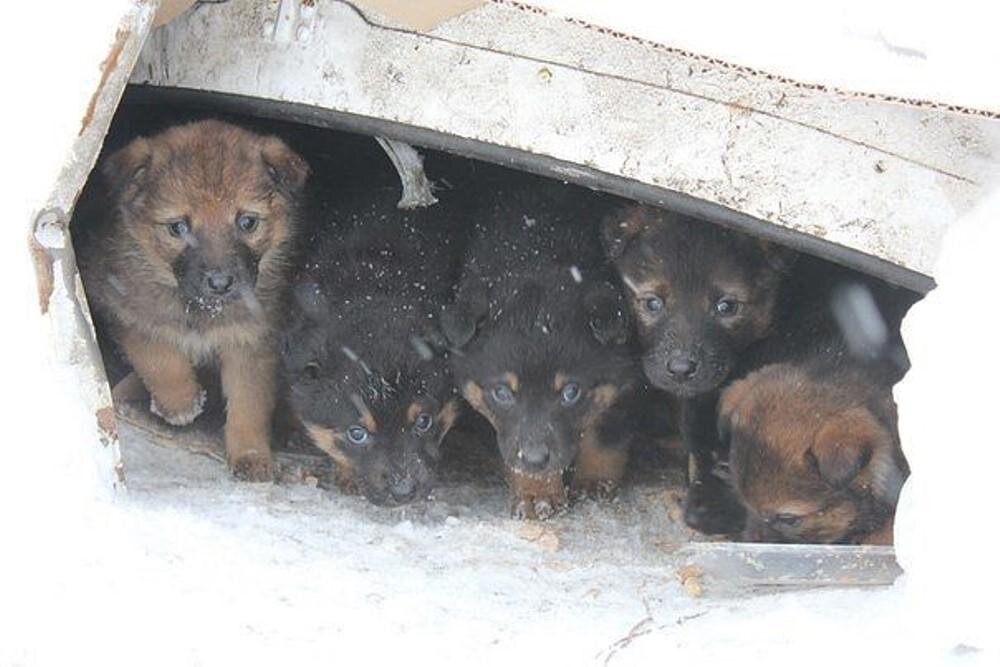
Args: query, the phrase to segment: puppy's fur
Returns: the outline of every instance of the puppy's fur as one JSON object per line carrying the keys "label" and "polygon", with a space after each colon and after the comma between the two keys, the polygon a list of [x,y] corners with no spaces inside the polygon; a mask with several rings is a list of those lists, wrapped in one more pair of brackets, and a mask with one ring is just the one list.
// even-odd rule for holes
{"label": "puppy's fur", "polygon": [[689,489],[684,516],[690,526],[709,533],[730,533],[739,529],[744,514],[723,480],[712,472],[726,457],[715,435],[715,406],[719,389],[732,377],[749,347],[773,334],[779,316],[780,286],[796,255],[788,250],[663,210],[631,203],[620,208],[606,218],[603,231],[605,248],[620,271],[637,324],[645,375],[653,385],[681,398],[681,435],[690,454]]}
{"label": "puppy's fur", "polygon": [[898,442],[895,407],[889,379],[875,367],[854,361],[834,342],[804,360],[768,365],[731,384],[720,399],[719,431],[730,446],[730,472],[735,491],[749,512],[744,538],[755,541],[867,544],[891,544],[892,520],[900,488],[909,471]]}
{"label": "puppy's fur", "polygon": [[567,504],[563,470],[574,468],[573,485],[578,491],[604,497],[612,496],[626,467],[629,425],[613,418],[619,398],[630,389],[638,374],[632,360],[631,327],[616,275],[601,255],[597,227],[584,221],[604,201],[588,192],[537,179],[498,190],[476,213],[476,235],[467,254],[455,302],[445,315],[445,331],[457,351],[452,357],[455,379],[467,402],[493,424],[512,492],[512,514],[519,518],[546,518]]}
{"label": "puppy's fur", "polygon": [[444,343],[437,324],[441,309],[448,298],[461,245],[452,228],[448,201],[415,212],[401,212],[395,207],[399,188],[368,190],[334,205],[328,215],[329,226],[320,233],[296,283],[293,316],[283,343],[283,359],[291,406],[315,444],[338,462],[338,480],[343,490],[359,490],[375,505],[396,505],[426,497],[433,487],[440,443],[456,418],[458,399],[449,374]]}
{"label": "puppy's fur", "polygon": [[193,421],[201,411],[205,395],[195,375],[196,366],[218,365],[227,405],[225,436],[229,464],[238,477],[256,482],[272,478],[270,450],[271,418],[275,400],[276,356],[274,332],[282,313],[300,196],[309,171],[305,162],[278,138],[261,136],[222,122],[204,121],[171,128],[155,136],[136,139],[101,165],[111,195],[106,219],[87,221],[78,238],[80,266],[90,302],[151,394],[151,409],[169,423],[179,425]]}

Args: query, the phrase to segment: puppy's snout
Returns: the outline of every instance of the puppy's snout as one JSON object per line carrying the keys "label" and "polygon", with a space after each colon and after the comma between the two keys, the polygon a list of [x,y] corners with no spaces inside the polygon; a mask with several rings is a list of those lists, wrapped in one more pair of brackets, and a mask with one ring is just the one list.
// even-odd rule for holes
{"label": "puppy's snout", "polygon": [[204,273],[204,284],[206,291],[214,295],[222,296],[228,294],[234,285],[235,279],[231,273],[220,270],[211,270]]}
{"label": "puppy's snout", "polygon": [[541,445],[530,445],[521,448],[519,451],[519,458],[526,466],[538,468],[544,467],[549,462],[550,456],[550,450],[547,446]]}
{"label": "puppy's snout", "polygon": [[669,359],[667,363],[667,372],[676,380],[682,380],[690,378],[696,373],[698,366],[698,361],[691,355],[682,353],[674,356]]}
{"label": "puppy's snout", "polygon": [[409,502],[415,497],[417,486],[413,479],[408,475],[404,475],[397,478],[390,484],[389,489],[395,501],[401,503]]}

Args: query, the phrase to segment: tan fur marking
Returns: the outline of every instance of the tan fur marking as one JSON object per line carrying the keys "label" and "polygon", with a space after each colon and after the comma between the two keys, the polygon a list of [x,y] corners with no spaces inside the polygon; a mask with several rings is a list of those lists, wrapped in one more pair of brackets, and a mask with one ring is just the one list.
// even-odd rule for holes
{"label": "tan fur marking", "polygon": [[487,406],[485,402],[482,388],[473,381],[468,381],[462,388],[462,393],[467,402],[479,413],[487,419],[496,428],[496,419],[492,412]]}
{"label": "tan fur marking", "polygon": [[412,424],[420,414],[424,411],[422,405],[416,402],[414,402],[409,405],[407,409],[406,414],[407,423]]}
{"label": "tan fur marking", "polygon": [[553,389],[558,392],[562,389],[564,385],[568,382],[569,377],[560,372],[557,372],[554,377],[553,385]]}
{"label": "tan fur marking", "polygon": [[378,425],[374,417],[371,412],[367,412],[361,416],[360,424],[371,433],[377,433]]}
{"label": "tan fur marking", "polygon": [[468,381],[462,388],[463,397],[476,409],[481,412],[484,407],[483,391],[481,387],[474,382]]}
{"label": "tan fur marking", "polygon": [[455,400],[449,400],[439,412],[437,418],[438,423],[442,434],[447,433],[452,427],[458,416],[458,402]]}
{"label": "tan fur marking", "polygon": [[182,414],[190,410],[201,390],[196,377],[195,370],[190,360],[175,347],[164,341],[151,339],[127,329],[119,338],[125,353],[137,374],[164,415]]}
{"label": "tan fur marking", "polygon": [[582,487],[597,481],[609,481],[617,485],[623,477],[628,458],[628,452],[624,449],[610,448],[601,446],[598,441],[597,435],[592,429],[585,432],[581,438],[579,452],[577,456],[573,482],[575,486]]}
{"label": "tan fur marking", "polygon": [[502,378],[509,387],[515,394],[519,389],[519,380],[516,374],[512,372],[507,372],[502,375]]}
{"label": "tan fur marking", "polygon": [[250,465],[251,470],[242,474],[252,481],[263,481],[272,475],[270,454],[271,419],[275,404],[275,388],[277,373],[277,360],[269,348],[241,347],[220,349],[223,392],[226,398],[226,414],[225,436],[227,456],[235,470]]}
{"label": "tan fur marking", "polygon": [[303,424],[313,443],[313,444],[336,460],[340,464],[346,462],[346,458],[340,450],[338,444],[342,436],[342,434],[330,428],[324,427],[314,423],[308,422],[303,422]]}
{"label": "tan fur marking", "polygon": [[516,503],[525,503],[527,511],[525,518],[536,519],[534,505],[538,501],[545,501],[554,509],[565,507],[568,502],[567,490],[563,482],[562,470],[540,475],[526,475],[505,467],[507,478],[511,493]]}
{"label": "tan fur marking", "polygon": [[602,409],[607,409],[617,400],[619,393],[618,388],[611,384],[597,385],[591,392],[592,398],[592,403],[596,406]]}

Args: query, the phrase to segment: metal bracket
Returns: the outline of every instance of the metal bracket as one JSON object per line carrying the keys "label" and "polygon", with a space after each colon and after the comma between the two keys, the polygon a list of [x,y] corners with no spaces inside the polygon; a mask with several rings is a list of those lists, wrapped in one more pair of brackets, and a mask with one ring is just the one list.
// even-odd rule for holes
{"label": "metal bracket", "polygon": [[265,21],[263,25],[263,32],[265,37],[279,43],[300,42],[308,42],[312,36],[317,11],[315,0],[280,0],[276,17]]}

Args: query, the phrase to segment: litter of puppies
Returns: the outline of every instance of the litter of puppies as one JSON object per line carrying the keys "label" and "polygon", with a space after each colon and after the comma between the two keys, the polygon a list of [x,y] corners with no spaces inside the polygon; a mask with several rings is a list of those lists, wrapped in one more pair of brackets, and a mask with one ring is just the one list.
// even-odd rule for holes
{"label": "litter of puppies", "polygon": [[[488,423],[509,492],[512,518],[550,520],[583,498],[609,503],[642,459],[632,454],[637,437],[681,438],[688,463],[682,520],[697,531],[751,541],[891,545],[894,507],[908,470],[899,442],[891,390],[908,365],[897,327],[915,296],[827,262],[696,219],[537,177],[492,168],[465,175],[426,209],[399,210],[399,189],[382,180],[341,189],[319,160],[279,138],[220,121],[197,121],[136,138],[104,159],[101,179],[74,219],[74,236],[84,283],[107,357],[123,360],[148,392],[148,410],[170,425],[188,425],[220,397],[227,461],[236,477],[257,483],[275,478],[271,451],[287,441],[323,452],[332,459],[334,486],[387,507],[420,501],[432,494],[444,438],[455,425],[474,417]],[[698,577],[687,577],[694,596]]]}

